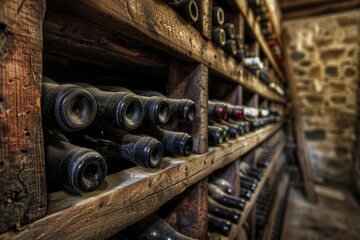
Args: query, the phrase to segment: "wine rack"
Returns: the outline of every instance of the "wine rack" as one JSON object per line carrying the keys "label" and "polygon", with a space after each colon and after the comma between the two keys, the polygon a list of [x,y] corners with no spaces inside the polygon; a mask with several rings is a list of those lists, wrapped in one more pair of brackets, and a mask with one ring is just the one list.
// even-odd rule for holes
{"label": "wine rack", "polygon": [[[245,105],[256,108],[273,108],[281,110],[286,108],[286,98],[272,89],[242,64],[211,41],[211,16],[212,0],[197,0],[200,21],[192,25],[188,23],[163,0],[88,1],[52,0],[41,2],[31,0],[26,6],[16,0],[6,0],[7,14],[0,17],[0,36],[14,36],[4,46],[9,48],[8,55],[0,59],[0,67],[6,71],[0,83],[5,92],[0,94],[0,120],[5,119],[1,128],[1,156],[6,165],[0,164],[0,173],[4,167],[9,174],[1,181],[4,196],[8,185],[16,191],[29,192],[31,196],[16,198],[11,195],[8,202],[0,207],[7,210],[0,222],[9,221],[1,226],[0,239],[56,239],[61,237],[67,239],[106,239],[152,213],[158,212],[178,231],[195,238],[206,239],[207,231],[206,217],[207,177],[215,173],[229,180],[238,194],[240,190],[240,180],[237,172],[240,162],[247,156],[251,156],[259,145],[281,130],[284,121],[270,124],[239,137],[213,147],[208,146],[207,128],[208,124],[207,107],[208,100],[215,98],[236,105]],[[46,192],[40,100],[42,72],[66,80],[66,75],[60,70],[46,64],[49,59],[64,65],[63,58],[78,63],[75,78],[83,75],[82,83],[98,84],[102,80],[85,80],[92,75],[92,67],[116,72],[119,80],[111,81],[112,85],[122,85],[126,81],[160,88],[170,98],[188,98],[194,101],[199,109],[192,126],[177,125],[171,127],[190,133],[194,140],[194,152],[188,157],[165,157],[159,167],[154,169],[132,167],[106,176],[105,182],[94,192],[75,195],[67,191]],[[229,0],[225,3],[231,10],[231,22],[235,24],[237,34],[244,38],[246,29],[252,36],[257,57],[262,57],[267,67],[273,69],[274,75],[270,80],[283,88],[284,76],[261,33],[259,25],[245,1]],[[284,147],[283,143],[274,155],[250,201],[246,205],[238,225],[233,226],[229,239],[235,239],[247,221],[251,227],[257,199],[265,183],[281,160]],[[17,178],[20,165],[26,168],[22,171],[32,170],[23,178],[31,185],[18,186],[10,183]],[[192,223],[196,228],[180,224],[184,218],[195,219]],[[12,211],[11,201],[21,203]],[[210,84],[215,84],[219,90],[210,91]],[[24,66],[18,62],[19,57],[29,65]],[[20,159],[9,165],[14,156]],[[15,72],[13,65],[24,70]],[[13,119],[21,118],[15,127]],[[17,148],[13,148],[13,142],[19,143]],[[21,23],[22,29],[12,22]],[[31,26],[24,23],[30,19]],[[147,83],[143,76],[150,77]],[[15,95],[20,103],[13,100]],[[118,74],[117,69],[125,75]],[[17,8],[19,15],[14,14]],[[31,104],[25,105],[28,100]]]}

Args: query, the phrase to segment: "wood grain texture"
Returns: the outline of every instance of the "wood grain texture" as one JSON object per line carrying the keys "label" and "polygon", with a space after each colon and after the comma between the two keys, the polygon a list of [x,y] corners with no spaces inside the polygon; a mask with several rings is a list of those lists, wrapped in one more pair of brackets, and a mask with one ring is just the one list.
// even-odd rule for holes
{"label": "wood grain texture", "polygon": [[195,26],[204,37],[209,40],[211,39],[212,31],[212,9],[213,3],[212,5],[212,0],[197,0],[197,5],[198,3],[200,18],[199,16],[199,21]]}
{"label": "wood grain texture", "polygon": [[205,64],[213,72],[227,80],[246,85],[247,88],[260,94],[261,95],[274,101],[285,102],[283,98],[271,90],[256,77],[251,78],[252,82],[249,85],[243,75],[246,70],[232,58],[228,56],[225,52],[210,41],[205,40],[202,35],[192,26],[187,23],[179,16],[165,3],[159,0],[111,0],[107,1],[87,0],[78,1],[70,0],[51,0],[70,11],[111,29],[120,34],[125,35],[127,39],[141,42],[166,52],[178,58],[184,59],[188,61],[194,61]]}
{"label": "wood grain texture", "polygon": [[34,221],[45,214],[47,205],[45,179],[45,169],[41,121],[41,108],[40,104],[42,76],[42,24],[45,8],[45,1],[31,1],[1,0],[0,5],[0,176],[0,232],[14,227],[20,229],[24,224]]}
{"label": "wood grain texture", "polygon": [[[288,83],[290,91],[292,108],[294,118],[295,136],[297,144],[297,157],[299,166],[301,171],[304,186],[304,191],[306,196],[310,202],[317,202],[316,194],[314,190],[312,174],[310,167],[310,158],[309,151],[307,148],[307,144],[305,140],[303,123],[301,120],[301,111],[298,98],[297,89],[295,78],[293,71],[293,67],[290,61],[286,60],[290,57],[289,49],[285,46],[284,53],[285,51],[285,58],[286,68],[288,79]],[[283,35],[286,36],[286,33]]]}
{"label": "wood grain texture", "polygon": [[204,178],[186,190],[181,198],[180,202],[171,210],[167,217],[168,223],[173,226],[175,230],[193,238],[200,239],[206,239],[207,233],[207,178]]}
{"label": "wood grain texture", "polygon": [[197,107],[197,112],[196,117],[191,124],[185,123],[179,123],[177,127],[179,130],[187,132],[192,135],[194,142],[194,146],[193,151],[196,153],[204,153],[208,150],[207,140],[208,132],[207,128],[208,120],[208,113],[207,109],[208,101],[208,68],[203,64],[187,64],[181,61],[174,59],[173,58],[169,65],[168,86],[168,96],[174,98],[187,98],[194,101]]}
{"label": "wood grain texture", "polygon": [[107,176],[101,187],[94,192],[81,195],[72,195],[66,192],[57,192],[49,195],[49,214],[43,218],[27,226],[21,232],[8,232],[0,235],[0,239],[59,239],[63,238],[70,239],[102,239],[110,236],[157,210],[165,203],[214,171],[221,168],[235,160],[272,135],[280,129],[283,123],[277,123],[263,128],[246,136],[219,146],[202,155],[194,155],[184,158],[164,158],[159,169],[146,169],[139,167],[131,168],[112,175]]}

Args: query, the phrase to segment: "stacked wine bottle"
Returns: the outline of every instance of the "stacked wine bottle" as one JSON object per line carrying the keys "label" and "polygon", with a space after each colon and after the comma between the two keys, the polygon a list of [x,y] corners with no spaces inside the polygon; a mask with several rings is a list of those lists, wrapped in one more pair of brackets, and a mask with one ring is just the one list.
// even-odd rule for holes
{"label": "stacked wine bottle", "polygon": [[83,83],[59,84],[45,77],[42,89],[42,112],[44,117],[45,151],[47,174],[50,178],[77,193],[93,191],[101,185],[107,173],[108,166],[115,162],[126,161],[147,168],[156,168],[160,163],[164,155],[171,155],[188,156],[192,153],[193,145],[192,137],[188,133],[171,131],[161,128],[170,121],[182,121],[189,122],[193,121],[196,115],[196,106],[194,102],[188,99],[170,99],[157,92],[143,91],[133,92],[125,88],[104,86],[97,87]]}
{"label": "stacked wine bottle", "polygon": [[197,3],[195,0],[165,0],[165,2],[183,17],[188,23],[193,24],[197,22],[199,18],[199,11]]}
{"label": "stacked wine bottle", "polygon": [[235,139],[251,131],[253,131],[268,124],[277,122],[281,120],[281,115],[277,112],[264,109],[260,109],[236,105],[231,104],[215,100],[211,100],[213,101],[208,101],[208,116],[209,120],[208,131],[208,140],[210,146],[214,146],[222,143],[231,139]]}

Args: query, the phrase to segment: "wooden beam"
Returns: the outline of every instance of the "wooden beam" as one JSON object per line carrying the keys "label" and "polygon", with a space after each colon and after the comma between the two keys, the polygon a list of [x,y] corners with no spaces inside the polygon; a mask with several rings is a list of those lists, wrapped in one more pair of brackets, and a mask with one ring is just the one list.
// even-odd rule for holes
{"label": "wooden beam", "polygon": [[2,0],[0,6],[0,126],[0,233],[10,228],[20,229],[23,225],[31,222],[43,216],[47,208],[47,202],[42,130],[41,121],[41,108],[40,104],[42,77],[42,25],[45,9],[45,1],[30,0],[26,1],[16,0]]}

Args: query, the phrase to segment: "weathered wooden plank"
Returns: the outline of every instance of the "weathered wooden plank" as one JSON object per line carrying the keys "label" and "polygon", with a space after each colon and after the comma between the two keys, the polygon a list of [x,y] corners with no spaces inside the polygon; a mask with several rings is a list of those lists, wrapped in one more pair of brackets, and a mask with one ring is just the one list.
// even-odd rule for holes
{"label": "weathered wooden plank", "polygon": [[154,49],[134,44],[134,42],[127,41],[121,36],[110,29],[101,26],[94,23],[90,23],[84,19],[67,13],[60,13],[54,9],[54,6],[50,5],[47,9],[46,15],[44,21],[44,52],[54,54],[77,60],[94,63],[98,65],[108,66],[125,69],[139,69],[151,71],[167,71],[168,65],[168,57],[163,53]]}
{"label": "weathered wooden plank", "polygon": [[194,155],[184,158],[165,158],[158,169],[147,169],[136,167],[108,176],[102,186],[94,192],[81,195],[72,195],[66,192],[57,192],[49,195],[49,214],[43,218],[25,227],[19,232],[8,232],[0,235],[0,239],[57,239],[61,238],[72,239],[100,239],[108,237],[155,211],[165,203],[214,171],[230,163],[275,133],[283,124],[278,123],[263,128],[245,137],[219,146],[202,155]]}
{"label": "weathered wooden plank", "polygon": [[179,204],[173,208],[170,212],[167,217],[167,221],[178,231],[188,236],[198,239],[206,239],[207,233],[207,177],[189,188],[184,192],[186,196],[180,196],[182,198]]}
{"label": "weathered wooden plank", "polygon": [[127,39],[141,42],[167,52],[176,57],[205,64],[213,72],[227,80],[245,85],[249,89],[256,92],[265,97],[278,102],[284,102],[284,99],[271,90],[256,77],[252,77],[252,84],[246,85],[244,79],[243,74],[246,70],[232,58],[228,56],[225,52],[210,41],[205,40],[201,34],[192,26],[188,24],[181,18],[166,4],[162,1],[150,0],[145,1],[139,0],[111,0],[107,1],[87,0],[78,1],[66,0],[51,0],[64,7],[68,10],[73,12],[90,20],[112,29],[117,33],[125,35]]}
{"label": "weathered wooden plank", "polygon": [[[316,202],[317,200],[316,194],[314,190],[313,183],[312,172],[310,168],[310,159],[309,150],[307,144],[305,140],[303,123],[301,120],[301,115],[300,108],[297,91],[297,88],[294,77],[293,68],[290,61],[286,60],[290,57],[288,49],[286,45],[284,51],[285,53],[285,60],[290,92],[291,97],[292,109],[292,113],[294,116],[294,124],[296,136],[297,148],[297,155],[298,163],[300,167],[304,184],[304,189],[305,194],[309,201]],[[286,33],[283,35],[286,36]]]}
{"label": "weathered wooden plank", "polygon": [[285,197],[286,197],[286,193],[289,185],[289,175],[285,174],[282,179],[278,187],[276,195],[269,214],[268,216],[267,223],[263,231],[262,240],[270,240],[272,236],[273,227],[274,227],[277,215]]}
{"label": "weathered wooden plank", "polygon": [[196,153],[205,153],[208,147],[207,142],[208,131],[207,130],[208,114],[207,110],[208,98],[208,68],[202,64],[188,64],[172,58],[169,69],[168,82],[168,96],[175,98],[187,98],[193,100],[197,107],[197,112],[196,117],[191,124],[183,124],[181,123],[177,124],[178,130],[184,131],[190,133],[194,140],[194,146],[193,151]]}
{"label": "weathered wooden plank", "polygon": [[41,121],[41,106],[40,106],[42,75],[42,25],[45,8],[45,1],[30,1],[4,0],[0,4],[0,175],[0,233],[14,227],[19,229],[24,225],[41,217],[45,214],[47,206],[42,132]]}
{"label": "weathered wooden plank", "polygon": [[211,39],[212,31],[212,10],[213,2],[210,0],[197,0],[198,5],[199,9],[200,19],[199,17],[199,22],[195,25],[196,27],[205,38],[210,40]]}

